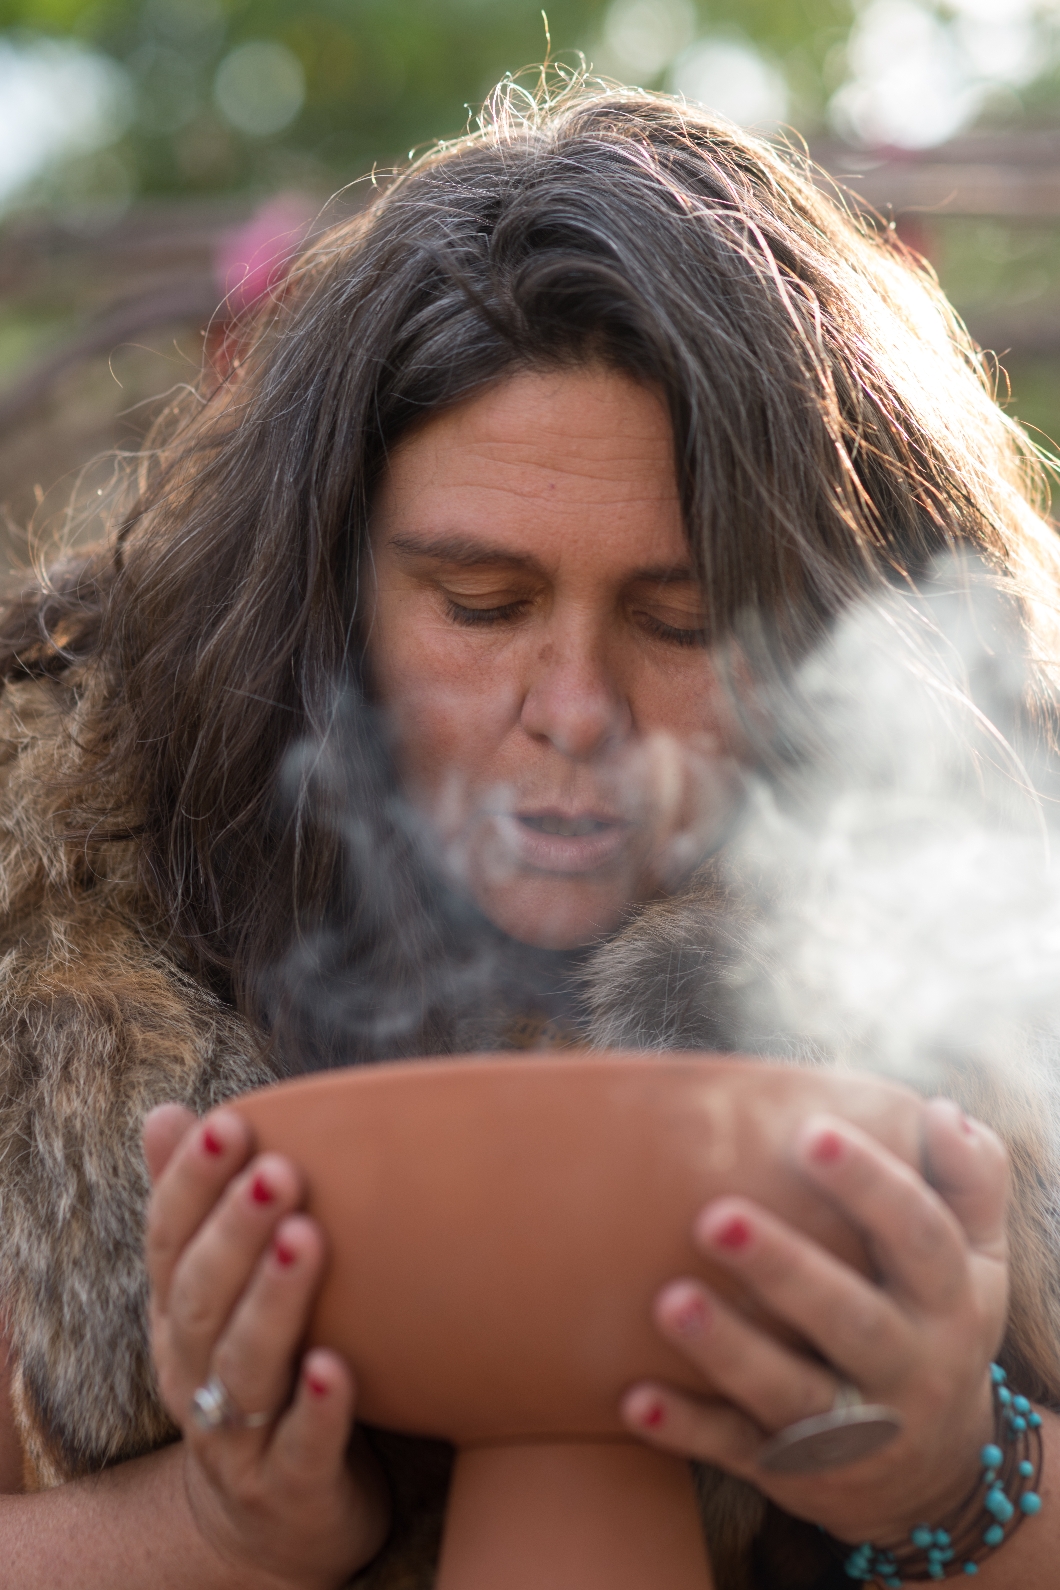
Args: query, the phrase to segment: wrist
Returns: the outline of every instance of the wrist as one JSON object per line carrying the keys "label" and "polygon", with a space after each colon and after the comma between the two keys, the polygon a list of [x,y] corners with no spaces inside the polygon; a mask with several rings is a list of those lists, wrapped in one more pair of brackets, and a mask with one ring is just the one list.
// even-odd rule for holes
{"label": "wrist", "polygon": [[984,1448],[993,1443],[997,1434],[997,1410],[993,1384],[989,1375],[984,1375],[975,1404],[947,1444],[950,1450],[939,1454],[931,1468],[938,1478],[935,1483],[920,1484],[899,1516],[892,1518],[886,1538],[890,1540],[906,1540],[911,1530],[928,1519],[943,1520],[954,1517],[969,1501],[980,1485],[983,1473],[981,1454]]}
{"label": "wrist", "polygon": [[902,1538],[876,1536],[855,1546],[834,1539],[849,1579],[899,1589],[904,1582],[978,1574],[979,1564],[995,1557],[999,1548],[1007,1545],[1022,1523],[1037,1516],[1042,1507],[1040,1486],[1044,1448],[1042,1415],[1024,1397],[1009,1390],[1003,1369],[991,1364],[991,1396],[994,1414],[992,1436],[978,1451],[978,1478],[952,1513],[929,1523],[932,1513],[926,1505],[920,1521]]}

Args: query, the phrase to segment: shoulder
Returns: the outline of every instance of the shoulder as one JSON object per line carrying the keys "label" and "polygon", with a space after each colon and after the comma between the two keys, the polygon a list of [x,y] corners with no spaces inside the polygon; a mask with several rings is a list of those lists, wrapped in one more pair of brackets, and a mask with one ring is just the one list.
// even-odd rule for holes
{"label": "shoulder", "polygon": [[[24,798],[32,791],[42,805],[50,787],[36,783],[42,774],[59,773],[61,766],[70,764],[74,743],[73,734],[78,715],[79,693],[73,684],[46,678],[7,682],[0,694],[0,812],[6,812],[14,802]],[[56,794],[53,779],[50,793]]]}
{"label": "shoulder", "polygon": [[3,920],[13,912],[20,917],[65,870],[65,855],[59,832],[60,813],[65,805],[76,748],[77,693],[72,686],[45,678],[8,683],[0,693],[0,944],[6,936]]}
{"label": "shoulder", "polygon": [[[102,1089],[111,1091],[134,1076],[142,1093],[208,1106],[217,1093],[254,1085],[267,1074],[261,1035],[190,973],[144,902],[135,821],[102,789],[92,789],[89,744],[98,682],[87,668],[56,679],[44,677],[9,683],[0,695],[0,1073],[34,1079],[38,1088],[77,1085],[87,1109]],[[6,1114],[24,1089],[7,1090]]]}
{"label": "shoulder", "polygon": [[92,786],[92,730],[103,682],[89,663],[51,677],[15,678],[0,692],[0,1289],[13,1357],[12,1401],[27,1471],[34,1485],[50,1485],[157,1446],[173,1433],[155,1393],[146,1333],[146,1283],[140,1251],[147,1178],[140,1146],[141,1118],[155,1103],[179,1101],[201,1113],[222,1099],[275,1079],[262,1034],[193,976],[143,900],[136,824],[105,788]]}
{"label": "shoulder", "polygon": [[148,935],[143,924],[86,888],[60,911],[54,904],[0,956],[0,1285],[14,1359],[13,1403],[27,1474],[35,1487],[55,1484],[156,1447],[174,1434],[155,1391],[146,1324],[147,1286],[140,1252],[148,1182],[140,1144],[142,1118],[158,1102],[181,1102],[201,1113],[222,1099],[275,1080],[259,1033],[193,978]]}

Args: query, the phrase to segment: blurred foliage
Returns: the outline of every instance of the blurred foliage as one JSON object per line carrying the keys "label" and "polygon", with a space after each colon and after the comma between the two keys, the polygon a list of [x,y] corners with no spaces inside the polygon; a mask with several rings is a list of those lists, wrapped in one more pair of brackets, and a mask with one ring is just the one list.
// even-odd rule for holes
{"label": "blurred foliage", "polygon": [[939,217],[932,219],[926,248],[936,268],[944,278],[949,295],[963,310],[972,311],[984,303],[1013,305],[1038,304],[1051,298],[1060,310],[1060,230],[1051,222],[1013,224],[996,217]]}
{"label": "blurred foliage", "polygon": [[[77,192],[152,193],[227,191],[292,183],[324,184],[362,173],[373,161],[390,162],[434,137],[455,135],[501,76],[543,59],[547,39],[538,0],[93,0],[0,0],[0,31],[80,39],[121,63],[133,88],[132,119],[122,139],[108,150],[63,164],[53,196],[59,203]],[[792,120],[812,128],[820,119],[827,92],[828,62],[845,37],[852,17],[848,0],[709,0],[708,7],[680,0],[697,33],[748,38],[783,69],[792,93]],[[234,48],[252,41],[272,41],[293,53],[305,76],[302,110],[281,130],[263,135],[240,130],[217,109],[218,68]],[[547,8],[553,58],[575,65],[579,51],[597,65],[608,0],[553,0]]]}
{"label": "blurred foliage", "polygon": [[[1060,363],[1055,356],[1032,357],[1024,356],[1005,356],[1003,361],[1004,379],[998,389],[998,397],[1006,411],[1023,425],[1037,445],[1054,457],[1060,458]],[[1060,495],[1053,502],[1053,518],[1057,518],[1060,511]]]}
{"label": "blurred foliage", "polygon": [[[119,64],[127,88],[119,135],[97,148],[67,149],[8,202],[9,211],[44,206],[69,231],[98,236],[138,198],[187,196],[253,206],[258,197],[283,188],[320,195],[437,138],[458,135],[501,77],[550,57],[571,68],[579,63],[654,87],[670,82],[667,65],[617,64],[609,41],[618,9],[639,0],[546,0],[550,46],[537,0],[0,0],[0,44],[31,47],[36,40],[76,41]],[[1010,411],[1060,441],[1060,298],[1060,226],[924,215],[916,244],[932,259],[949,294],[977,332],[980,318],[1011,378]],[[824,129],[826,105],[850,70],[847,42],[855,15],[865,16],[865,0],[646,0],[647,10],[676,17],[683,38],[749,41],[782,75],[789,95],[788,122],[810,138]],[[36,285],[25,279],[0,310],[0,385],[54,347],[95,309],[93,282],[53,274]],[[1041,75],[1019,92],[990,100],[984,123],[1054,122],[1060,95],[1060,66],[1043,58]],[[246,47],[265,48],[296,77],[242,115],[224,97]],[[1033,353],[1034,336],[1013,337],[1019,356],[1006,356],[1005,313],[1048,326],[1050,352]],[[105,297],[118,285],[101,269],[97,291]],[[289,115],[280,102],[292,93]]]}
{"label": "blurred foliage", "polygon": [[[920,217],[910,241],[930,259],[951,301],[981,341],[991,348],[1001,367],[996,394],[1005,409],[1027,427],[1038,444],[1060,455],[1060,362],[1056,350],[1060,340],[1060,228],[1051,220],[1015,222],[995,217],[936,217]],[[1047,345],[1040,354],[1032,351],[1036,337]]]}

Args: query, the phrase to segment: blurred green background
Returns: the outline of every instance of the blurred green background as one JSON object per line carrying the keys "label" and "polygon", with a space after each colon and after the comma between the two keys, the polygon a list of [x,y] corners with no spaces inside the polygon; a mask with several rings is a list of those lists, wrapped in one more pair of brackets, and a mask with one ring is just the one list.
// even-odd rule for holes
{"label": "blurred green background", "polygon": [[[118,66],[115,117],[125,129],[106,149],[62,162],[38,188],[38,197],[60,203],[141,193],[214,192],[306,181],[329,184],[357,175],[373,162],[399,159],[412,145],[460,131],[468,116],[503,74],[540,60],[547,49],[542,11],[530,0],[266,0],[1,0],[0,25],[12,46],[46,42],[87,46]],[[751,40],[790,83],[798,120],[820,121],[830,53],[846,38],[852,14],[843,0],[712,0],[709,11],[686,0],[644,0],[609,6],[602,0],[555,0],[547,9],[553,52],[567,62],[583,51],[596,66],[655,84],[686,48],[704,35]]]}
{"label": "blurred green background", "polygon": [[[501,76],[542,60],[547,27],[535,0],[71,0],[0,0],[0,506],[14,557],[22,524],[59,508],[77,471],[107,446],[136,445],[152,412],[151,397],[194,375],[211,312],[247,264],[248,237],[296,236],[329,195],[437,137],[459,134]],[[546,17],[553,59],[625,82],[675,89],[763,132],[803,136],[822,165],[845,181],[931,260],[974,333],[1001,360],[1001,392],[1013,413],[1045,437],[1060,437],[1060,0],[552,0]],[[350,207],[361,190],[355,185],[336,203]]]}

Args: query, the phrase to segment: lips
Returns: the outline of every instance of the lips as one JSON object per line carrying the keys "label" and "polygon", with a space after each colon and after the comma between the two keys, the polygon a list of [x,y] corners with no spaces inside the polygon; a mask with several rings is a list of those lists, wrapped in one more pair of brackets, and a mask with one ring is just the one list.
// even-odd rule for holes
{"label": "lips", "polygon": [[593,812],[564,812],[556,810],[518,812],[503,822],[506,835],[523,865],[541,871],[565,874],[575,874],[591,872],[607,865],[625,848],[632,831],[631,823]]}

